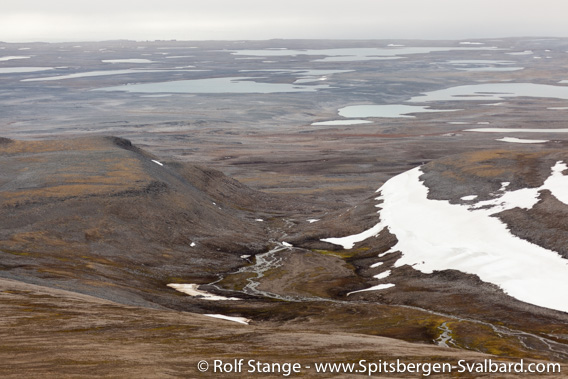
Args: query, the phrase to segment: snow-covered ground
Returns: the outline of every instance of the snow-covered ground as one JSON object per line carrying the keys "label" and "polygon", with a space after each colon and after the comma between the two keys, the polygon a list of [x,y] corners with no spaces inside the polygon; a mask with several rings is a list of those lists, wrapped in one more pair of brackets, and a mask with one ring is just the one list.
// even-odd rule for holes
{"label": "snow-covered ground", "polygon": [[505,137],[496,140],[499,141],[513,143],[531,144],[538,143],[545,143],[549,141],[549,140],[526,139],[522,139],[514,137]]}
{"label": "snow-covered ground", "polygon": [[[552,168],[551,174],[541,187],[508,191],[505,182],[493,199],[475,202],[475,193],[468,197],[468,204],[452,204],[448,201],[427,199],[428,189],[420,179],[422,172],[419,167],[393,177],[380,188],[381,196],[375,199],[383,201],[379,212],[381,221],[370,229],[359,234],[340,238],[330,238],[322,240],[350,249],[356,243],[377,235],[385,226],[399,240],[387,253],[402,251],[402,257],[394,264],[395,268],[407,264],[424,273],[431,273],[436,270],[454,269],[479,276],[481,280],[498,285],[508,294],[516,299],[540,306],[568,312],[568,296],[561,295],[568,292],[568,260],[562,258],[559,254],[512,235],[505,224],[492,215],[508,209],[518,208],[531,209],[538,201],[541,190],[548,189],[561,202],[568,204],[568,176],[563,174],[568,167],[564,162],[557,162]],[[383,284],[365,290],[377,290],[391,287]]]}
{"label": "snow-covered ground", "polygon": [[230,321],[239,323],[247,325],[249,324],[251,320],[246,318],[240,317],[229,316],[218,314],[204,314],[204,316]]}
{"label": "snow-covered ground", "polygon": [[217,295],[198,289],[199,284],[185,284],[171,283],[167,285],[167,286],[191,296],[201,297],[204,300],[218,301],[227,300],[240,300],[239,298],[227,297]]}
{"label": "snow-covered ground", "polygon": [[527,128],[474,128],[472,129],[467,129],[463,131],[468,132],[473,132],[494,133],[568,133],[568,128],[543,128],[539,129]]}

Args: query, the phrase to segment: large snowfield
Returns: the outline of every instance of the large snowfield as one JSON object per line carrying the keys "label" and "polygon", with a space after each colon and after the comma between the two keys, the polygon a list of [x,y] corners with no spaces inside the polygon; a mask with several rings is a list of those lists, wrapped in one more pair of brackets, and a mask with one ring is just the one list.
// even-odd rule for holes
{"label": "large snowfield", "polygon": [[555,252],[529,242],[511,234],[504,223],[492,215],[508,209],[519,208],[530,209],[538,202],[540,190],[548,189],[559,200],[568,205],[568,177],[562,173],[568,168],[564,162],[557,162],[552,169],[552,173],[541,187],[506,191],[508,183],[504,183],[493,199],[475,202],[473,192],[467,204],[452,204],[448,201],[427,199],[428,189],[420,179],[422,172],[420,166],[390,179],[377,192],[382,193],[376,200],[383,200],[380,211],[380,222],[372,228],[359,234],[340,238],[330,238],[323,241],[340,245],[349,250],[356,243],[377,235],[385,226],[399,240],[387,253],[402,251],[402,257],[396,262],[395,268],[406,264],[424,273],[452,269],[476,275],[485,282],[496,284],[507,294],[521,301],[548,308],[568,312],[568,297],[563,295],[568,292],[568,261]]}

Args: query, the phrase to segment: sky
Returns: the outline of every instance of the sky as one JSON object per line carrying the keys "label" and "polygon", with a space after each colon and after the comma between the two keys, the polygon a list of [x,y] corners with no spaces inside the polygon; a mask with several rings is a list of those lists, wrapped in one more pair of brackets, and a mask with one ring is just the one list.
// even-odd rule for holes
{"label": "sky", "polygon": [[187,40],[261,40],[277,38],[324,39],[464,39],[524,36],[547,37],[568,37],[568,0],[324,0],[93,0],[2,0],[0,7],[0,42],[31,42],[96,41],[113,39],[150,40],[168,39]]}

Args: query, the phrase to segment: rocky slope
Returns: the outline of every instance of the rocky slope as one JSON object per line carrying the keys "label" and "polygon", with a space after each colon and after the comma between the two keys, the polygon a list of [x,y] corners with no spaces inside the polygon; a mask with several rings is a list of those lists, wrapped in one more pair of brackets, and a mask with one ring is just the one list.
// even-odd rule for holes
{"label": "rocky slope", "polygon": [[285,208],[282,201],[251,190],[216,172],[189,165],[163,163],[123,139],[98,137],[59,141],[29,142],[4,140],[0,146],[1,160],[0,194],[2,214],[0,233],[0,249],[2,253],[2,276],[89,293],[130,304],[154,304],[147,300],[174,278],[192,276],[193,281],[210,281],[218,273],[242,265],[242,254],[253,254],[267,249],[271,234],[249,209],[252,203],[260,210],[271,207]]}

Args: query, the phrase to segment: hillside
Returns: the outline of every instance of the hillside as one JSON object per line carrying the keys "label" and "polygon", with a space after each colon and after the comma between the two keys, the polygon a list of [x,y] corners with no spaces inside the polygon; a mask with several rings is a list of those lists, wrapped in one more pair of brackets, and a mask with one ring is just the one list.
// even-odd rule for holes
{"label": "hillside", "polygon": [[242,254],[260,252],[267,248],[270,235],[249,209],[254,202],[260,209],[270,203],[278,209],[278,203],[267,196],[238,185],[221,174],[187,165],[163,163],[123,139],[97,137],[58,141],[28,142],[4,140],[0,147],[1,172],[0,183],[0,197],[3,216],[0,231],[0,249],[2,253],[2,276],[87,293],[128,304],[154,304],[149,299],[175,277],[193,276],[194,281],[209,281],[218,273],[239,266]]}

